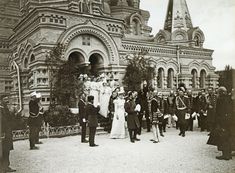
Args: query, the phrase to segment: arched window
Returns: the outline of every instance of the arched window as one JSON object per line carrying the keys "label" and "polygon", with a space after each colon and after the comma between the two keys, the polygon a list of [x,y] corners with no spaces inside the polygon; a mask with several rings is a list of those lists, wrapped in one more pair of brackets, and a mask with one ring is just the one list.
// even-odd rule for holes
{"label": "arched window", "polygon": [[25,58],[24,63],[24,68],[27,68],[28,66],[28,58]]}
{"label": "arched window", "polygon": [[172,68],[171,67],[168,71],[167,82],[167,88],[173,88],[174,80],[174,72]]}
{"label": "arched window", "polygon": [[140,24],[139,20],[135,19],[134,18],[132,22],[133,26],[133,34],[136,35],[140,35]]}
{"label": "arched window", "polygon": [[195,41],[195,46],[200,46],[200,38],[197,36],[196,35],[194,39]]}
{"label": "arched window", "polygon": [[192,75],[192,88],[196,88],[197,86],[197,70],[195,69],[193,69],[191,73]]}
{"label": "arched window", "polygon": [[157,85],[158,83],[158,88],[163,88],[164,86],[164,69],[163,68],[159,68],[158,71],[158,80]]}
{"label": "arched window", "polygon": [[32,54],[30,58],[30,62],[31,64],[34,60],[35,62],[35,56]]}
{"label": "arched window", "polygon": [[162,43],[166,41],[164,36],[161,35],[158,39],[157,41],[158,43]]}
{"label": "arched window", "polygon": [[206,71],[205,70],[201,70],[200,75],[200,88],[205,88],[206,86]]}

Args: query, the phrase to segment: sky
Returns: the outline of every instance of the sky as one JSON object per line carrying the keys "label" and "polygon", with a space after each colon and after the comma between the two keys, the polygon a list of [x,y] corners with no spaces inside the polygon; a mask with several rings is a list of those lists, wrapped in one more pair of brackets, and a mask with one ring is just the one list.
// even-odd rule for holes
{"label": "sky", "polygon": [[[187,0],[187,3],[192,20],[193,26],[196,27],[198,26],[204,33],[205,37],[204,48],[214,50],[213,57],[213,66],[215,66],[217,70],[223,70],[226,65],[230,65],[235,68],[235,17],[235,0]],[[168,0],[141,0],[140,8],[146,10],[150,12],[150,19],[148,25],[153,28],[152,34],[156,35],[159,30],[163,28],[168,4]]]}

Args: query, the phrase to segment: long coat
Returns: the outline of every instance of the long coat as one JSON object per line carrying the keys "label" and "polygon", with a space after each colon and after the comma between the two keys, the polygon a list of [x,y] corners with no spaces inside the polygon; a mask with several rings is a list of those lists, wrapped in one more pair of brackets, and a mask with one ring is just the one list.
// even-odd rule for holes
{"label": "long coat", "polygon": [[29,105],[29,114],[28,125],[31,126],[37,127],[41,126],[41,118],[39,112],[40,112],[40,108],[37,100],[36,99],[34,100],[30,100]]}
{"label": "long coat", "polygon": [[12,123],[13,119],[11,114],[6,104],[4,104],[4,103],[0,105],[0,115],[2,120],[1,127],[2,128],[1,130],[4,135],[5,138],[2,141],[2,147],[3,151],[9,151],[13,149],[13,144],[12,127]]}
{"label": "long coat", "polygon": [[218,147],[219,150],[224,150],[224,147],[228,146],[223,144],[227,143],[231,143],[234,147],[234,145],[231,140],[234,132],[231,131],[233,117],[232,116],[232,103],[229,97],[225,95],[221,96],[219,96],[217,100],[216,105],[215,121],[216,129],[213,131],[212,131],[208,141],[207,144],[219,146]]}
{"label": "long coat", "polygon": [[134,101],[135,100],[128,100],[125,104],[124,106],[125,110],[128,114],[127,119],[127,124],[128,128],[134,130],[139,128],[140,127],[140,123],[136,112],[135,109],[136,105]]}
{"label": "long coat", "polygon": [[98,117],[99,107],[95,107],[93,104],[89,103],[88,103],[86,107],[86,115],[88,118],[88,127],[98,127]]}

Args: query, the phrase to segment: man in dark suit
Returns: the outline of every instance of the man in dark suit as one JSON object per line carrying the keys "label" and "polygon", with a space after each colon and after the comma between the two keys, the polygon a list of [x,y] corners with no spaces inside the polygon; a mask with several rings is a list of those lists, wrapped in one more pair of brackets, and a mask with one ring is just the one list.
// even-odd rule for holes
{"label": "man in dark suit", "polygon": [[149,91],[147,84],[147,82],[145,81],[144,80],[143,85],[142,89],[138,92],[138,95],[136,100],[136,104],[140,104],[141,108],[140,113],[138,113],[138,115],[140,126],[138,130],[138,133],[140,136],[142,127],[142,122],[143,116],[145,116],[147,129],[147,132],[150,132],[150,122],[149,109],[148,100],[147,96]]}
{"label": "man in dark suit", "polygon": [[130,140],[133,144],[135,141],[139,141],[141,139],[137,139],[136,134],[137,136],[137,130],[139,129],[140,125],[139,120],[137,114],[138,111],[141,111],[136,109],[136,107],[134,92],[130,92],[128,96],[129,97],[124,106],[125,107],[125,111],[128,113],[127,120],[127,124],[129,132]]}
{"label": "man in dark suit", "polygon": [[86,139],[86,132],[87,122],[86,109],[85,111],[86,107],[85,95],[83,92],[80,96],[80,99],[78,104],[79,112],[79,118],[81,129],[81,142],[83,143],[87,143],[88,141]]}
{"label": "man in dark suit", "polygon": [[96,107],[93,105],[94,101],[94,96],[88,96],[88,103],[86,107],[86,115],[88,118],[89,135],[89,143],[90,147],[94,147],[99,146],[95,144],[95,137],[96,129],[98,126],[98,113],[100,109],[100,107],[98,106]]}
{"label": "man in dark suit", "polygon": [[10,151],[13,150],[12,124],[13,119],[12,115],[9,110],[7,105],[8,103],[8,98],[4,96],[1,97],[0,108],[0,112],[1,122],[0,126],[1,128],[1,132],[0,136],[2,141],[2,156],[0,164],[0,171],[7,172],[14,172],[17,171],[9,167],[10,165],[9,154],[10,156]]}

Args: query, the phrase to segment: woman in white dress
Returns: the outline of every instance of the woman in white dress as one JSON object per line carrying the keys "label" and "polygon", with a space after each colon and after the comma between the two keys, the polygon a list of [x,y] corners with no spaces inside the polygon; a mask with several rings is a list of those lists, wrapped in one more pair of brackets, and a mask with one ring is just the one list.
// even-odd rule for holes
{"label": "woman in white dress", "polygon": [[103,82],[103,85],[100,91],[100,109],[99,113],[103,116],[107,118],[108,113],[108,109],[110,97],[112,93],[112,89],[108,86],[107,82]]}
{"label": "woman in white dress", "polygon": [[90,95],[94,96],[94,106],[97,107],[99,103],[98,104],[99,100],[99,88],[98,84],[95,80],[95,79],[94,77],[90,83]]}
{"label": "woman in white dress", "polygon": [[124,95],[124,91],[122,88],[121,91],[118,92],[118,98],[114,100],[114,115],[113,120],[112,127],[110,135],[110,138],[115,139],[122,139],[126,137],[125,130],[125,111],[124,106],[125,102]]}

